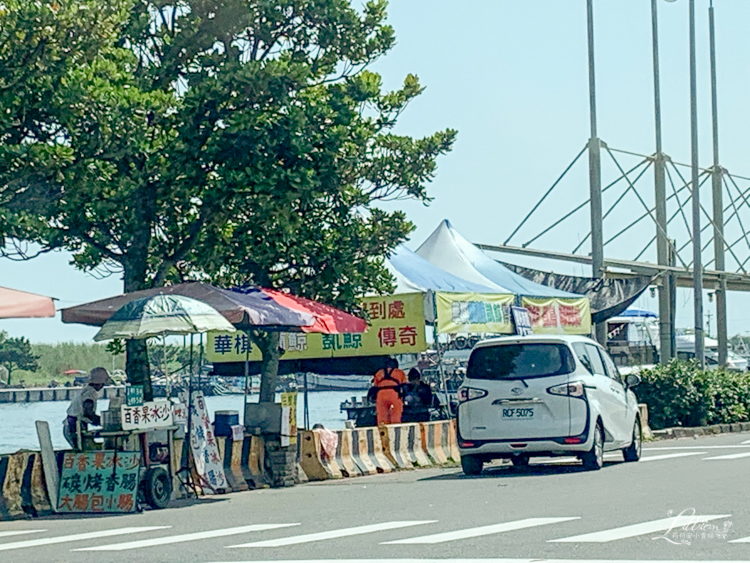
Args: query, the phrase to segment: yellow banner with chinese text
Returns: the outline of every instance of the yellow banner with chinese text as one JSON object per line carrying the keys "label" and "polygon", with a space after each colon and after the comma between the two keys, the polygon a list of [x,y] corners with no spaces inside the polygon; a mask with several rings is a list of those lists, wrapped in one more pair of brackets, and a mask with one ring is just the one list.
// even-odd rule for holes
{"label": "yellow banner with chinese text", "polygon": [[439,333],[457,333],[461,332],[478,333],[511,333],[514,331],[509,307],[514,303],[515,296],[507,294],[449,293],[438,292],[435,297],[437,310],[437,325]]}
{"label": "yellow banner with chinese text", "polygon": [[530,298],[524,297],[521,304],[528,310],[533,332],[537,334],[551,333],[558,334],[589,334],[591,330],[591,310],[588,298],[569,299],[561,298]]}
{"label": "yellow banner with chinese text", "polygon": [[[427,349],[425,336],[424,297],[421,293],[365,297],[362,304],[369,315],[370,326],[367,332],[346,334],[281,333],[281,346],[285,351],[281,360],[291,360],[418,353]],[[208,334],[206,356],[209,362],[240,362],[245,361],[249,346],[249,361],[261,361],[260,349],[248,341],[246,334],[213,332]]]}

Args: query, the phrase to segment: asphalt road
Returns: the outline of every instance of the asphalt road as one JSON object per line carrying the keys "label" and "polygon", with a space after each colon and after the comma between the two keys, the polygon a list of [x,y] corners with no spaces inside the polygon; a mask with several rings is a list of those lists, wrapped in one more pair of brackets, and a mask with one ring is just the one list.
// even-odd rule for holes
{"label": "asphalt road", "polygon": [[750,473],[750,434],[733,434],[708,438],[676,440],[646,444],[640,463],[624,463],[619,454],[609,454],[604,468],[598,472],[585,472],[573,461],[534,465],[524,470],[501,465],[488,466],[481,477],[467,478],[457,469],[429,469],[304,485],[288,489],[239,493],[160,511],[147,511],[140,514],[83,518],[56,518],[0,523],[0,562],[190,562],[346,560],[454,560],[493,559],[497,560],[636,561],[750,561],[750,510],[748,480]]}

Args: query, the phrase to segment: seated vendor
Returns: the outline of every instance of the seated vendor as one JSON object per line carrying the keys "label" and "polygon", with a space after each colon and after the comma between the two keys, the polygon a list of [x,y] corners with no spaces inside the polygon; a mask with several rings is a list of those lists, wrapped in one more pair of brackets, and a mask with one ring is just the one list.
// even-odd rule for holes
{"label": "seated vendor", "polygon": [[402,385],[402,395],[404,398],[405,411],[404,422],[426,422],[430,420],[430,415],[429,410],[433,405],[434,397],[431,389],[429,385],[421,380],[421,375],[418,369],[412,368],[408,374],[408,383]]}
{"label": "seated vendor", "polygon": [[75,397],[67,410],[67,417],[64,422],[63,434],[71,446],[77,450],[81,449],[78,439],[77,425],[79,422],[81,431],[86,430],[89,424],[101,425],[100,417],[96,413],[96,405],[99,391],[105,386],[113,383],[106,369],[102,367],[98,367],[91,370],[87,384]]}

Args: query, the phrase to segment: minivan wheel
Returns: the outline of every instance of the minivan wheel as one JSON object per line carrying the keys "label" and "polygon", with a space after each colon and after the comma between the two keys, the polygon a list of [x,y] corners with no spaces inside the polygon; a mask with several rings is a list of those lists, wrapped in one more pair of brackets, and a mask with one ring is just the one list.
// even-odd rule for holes
{"label": "minivan wheel", "polygon": [[583,463],[583,467],[587,470],[597,470],[601,469],[603,465],[604,445],[604,433],[603,428],[600,422],[597,422],[592,447],[590,451],[581,455],[580,458]]}
{"label": "minivan wheel", "polygon": [[622,449],[625,462],[638,462],[641,456],[642,440],[642,430],[640,418],[636,417],[633,430],[633,434],[631,443],[629,447]]}
{"label": "minivan wheel", "polygon": [[528,467],[530,462],[530,458],[528,455],[520,454],[518,455],[514,455],[511,457],[511,461],[514,467]]}
{"label": "minivan wheel", "polygon": [[481,474],[483,467],[483,460],[475,455],[461,455],[461,463],[464,474],[470,476],[475,476]]}

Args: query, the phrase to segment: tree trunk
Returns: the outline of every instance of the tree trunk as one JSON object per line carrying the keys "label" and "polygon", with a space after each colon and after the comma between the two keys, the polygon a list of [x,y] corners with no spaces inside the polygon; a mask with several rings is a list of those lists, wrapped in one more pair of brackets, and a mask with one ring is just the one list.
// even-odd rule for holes
{"label": "tree trunk", "polygon": [[251,334],[252,339],[259,348],[262,354],[261,371],[261,381],[259,402],[264,403],[271,403],[275,402],[275,392],[278,376],[279,361],[281,357],[280,342],[280,333],[273,331],[269,332],[257,331],[252,331]]}
{"label": "tree trunk", "polygon": [[144,401],[153,401],[153,391],[151,383],[147,345],[145,340],[128,340],[126,343],[126,370],[128,382],[133,385],[142,385],[144,390]]}
{"label": "tree trunk", "polygon": [[6,367],[6,368],[8,372],[7,384],[9,388],[11,385],[11,372],[12,370],[10,368]]}
{"label": "tree trunk", "polygon": [[[144,394],[144,401],[153,401],[153,391],[151,383],[147,345],[145,340],[126,340],[126,369],[127,379],[130,384],[143,386]],[[145,266],[141,272],[141,268],[134,268],[128,264],[124,264],[124,290],[126,293],[147,288],[143,280],[146,276]]]}

